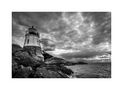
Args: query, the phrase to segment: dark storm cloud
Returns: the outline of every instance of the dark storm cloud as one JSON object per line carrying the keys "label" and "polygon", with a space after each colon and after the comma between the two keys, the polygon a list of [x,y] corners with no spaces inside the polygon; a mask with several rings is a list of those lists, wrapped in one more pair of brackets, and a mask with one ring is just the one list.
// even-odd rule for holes
{"label": "dark storm cloud", "polygon": [[[19,29],[18,25],[12,25],[12,31],[13,29],[12,36],[21,36],[22,35],[22,31],[20,30]],[[19,34],[18,35],[18,33],[19,33]]]}
{"label": "dark storm cloud", "polygon": [[[61,13],[60,12],[54,13],[56,12],[13,12],[12,15],[12,33],[14,43],[15,41],[17,42],[19,43],[18,44],[23,45],[23,43],[22,41],[21,43],[17,41],[21,40],[19,39],[23,37],[24,37],[25,32],[29,27],[33,25],[36,29],[38,29],[39,32],[44,33],[48,33],[49,31],[49,26],[51,27],[52,26],[52,27],[55,25],[47,25],[49,24],[49,22],[56,20],[60,17]],[[53,22],[52,22],[52,24],[55,23]]]}
{"label": "dark storm cloud", "polygon": [[[83,13],[77,12],[34,12],[13,12],[12,15],[12,34],[13,38],[12,39],[13,43],[17,43],[21,45],[23,45],[24,37],[25,32],[28,28],[29,27],[33,25],[37,28],[40,33],[41,38],[43,38],[52,39],[55,43],[57,48],[68,50],[79,50],[79,52],[75,53],[67,53],[67,55],[63,54],[62,55],[62,56],[67,57],[87,57],[95,55],[99,53],[99,54],[103,52],[110,51],[111,33],[111,13],[109,12],[81,12]],[[84,49],[84,54],[83,52]]]}
{"label": "dark storm cloud", "polygon": [[93,42],[94,44],[98,44],[102,42],[106,41],[110,42],[111,40],[111,13],[109,12],[92,12],[90,13],[86,12],[88,13],[84,13],[82,14],[86,17],[91,17],[91,19],[95,22],[96,26],[95,25],[96,29],[95,27],[96,31],[96,32],[94,36],[93,37]]}
{"label": "dark storm cloud", "polygon": [[45,27],[46,28],[43,27],[45,23],[43,22],[48,22],[52,20],[57,20],[60,15],[60,12],[55,13],[54,11],[54,13],[50,12],[45,13],[47,12],[13,12],[12,15],[14,23],[15,22],[19,25],[27,27],[27,28],[33,25],[40,31],[41,29],[41,32],[47,32],[47,28]]}

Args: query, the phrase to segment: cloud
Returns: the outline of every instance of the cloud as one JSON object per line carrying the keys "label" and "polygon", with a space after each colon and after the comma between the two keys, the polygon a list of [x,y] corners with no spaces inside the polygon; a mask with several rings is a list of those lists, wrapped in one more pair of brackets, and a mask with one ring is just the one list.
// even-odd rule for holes
{"label": "cloud", "polygon": [[78,58],[86,58],[93,57],[94,56],[103,54],[105,52],[92,51],[87,51],[83,50],[85,51],[73,52],[69,53],[61,54],[62,57],[67,59]]}
{"label": "cloud", "polygon": [[[76,54],[82,56],[84,55],[85,57],[87,53],[88,55],[86,56],[92,56],[94,53],[97,54],[97,52],[103,52],[110,51],[111,43],[111,13],[109,12],[13,12],[12,15],[12,41],[13,43],[17,43],[23,45],[24,38],[25,32],[31,25],[34,25],[36,29],[40,32],[40,37],[43,38],[51,39],[55,42],[56,46],[56,49],[71,50],[75,51],[75,53],[78,49],[80,51]],[[72,53],[71,54],[75,57],[77,56]],[[90,53],[95,52],[92,54]],[[68,52],[68,54],[67,57],[69,54]],[[83,52],[84,50],[84,54]]]}
{"label": "cloud", "polygon": [[[107,45],[107,43],[103,43],[97,46],[94,46],[90,48],[85,48],[81,50],[73,50],[74,51],[66,52],[66,53],[61,53],[61,55],[63,58],[65,58],[65,59],[70,59],[70,60],[73,59],[73,58],[76,59],[76,58],[82,59],[82,58],[90,58],[98,55],[103,55],[103,54],[108,53],[111,51],[109,49],[111,47],[109,45]],[[103,45],[105,45],[103,46]],[[104,46],[106,46],[104,47]],[[95,48],[94,47],[95,47]]]}
{"label": "cloud", "polygon": [[102,42],[109,41],[110,43],[111,39],[111,13],[109,12],[100,12],[102,13],[97,12],[87,13],[89,12],[85,13],[84,12],[84,16],[92,18],[90,19],[93,20],[95,23],[95,30],[96,30],[94,35],[93,38],[93,42],[94,44],[98,44]]}

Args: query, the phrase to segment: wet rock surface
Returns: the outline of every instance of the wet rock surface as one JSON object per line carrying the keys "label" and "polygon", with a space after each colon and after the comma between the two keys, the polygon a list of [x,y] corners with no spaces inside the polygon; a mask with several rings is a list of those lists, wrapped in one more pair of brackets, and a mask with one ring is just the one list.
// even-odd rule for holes
{"label": "wet rock surface", "polygon": [[72,70],[65,67],[64,65],[69,63],[63,59],[55,57],[52,56],[45,52],[43,53],[44,59],[44,61],[39,57],[35,55],[29,54],[31,53],[27,51],[22,49],[19,45],[12,45],[13,52],[12,53],[12,78],[69,78],[73,73],[73,71]]}

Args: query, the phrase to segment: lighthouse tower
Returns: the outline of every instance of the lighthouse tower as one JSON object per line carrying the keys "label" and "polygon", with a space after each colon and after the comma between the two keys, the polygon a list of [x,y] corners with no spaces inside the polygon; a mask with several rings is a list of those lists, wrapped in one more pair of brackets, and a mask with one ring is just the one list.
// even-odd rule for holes
{"label": "lighthouse tower", "polygon": [[24,46],[36,46],[40,47],[39,38],[40,38],[39,35],[38,31],[32,26],[32,27],[27,30],[25,35],[25,39]]}
{"label": "lighthouse tower", "polygon": [[43,57],[41,48],[39,38],[40,40],[39,32],[36,30],[38,29],[36,29],[32,26],[30,29],[29,27],[27,31],[26,31],[24,44],[23,49],[29,52],[31,52],[29,53],[33,56],[38,56]]}

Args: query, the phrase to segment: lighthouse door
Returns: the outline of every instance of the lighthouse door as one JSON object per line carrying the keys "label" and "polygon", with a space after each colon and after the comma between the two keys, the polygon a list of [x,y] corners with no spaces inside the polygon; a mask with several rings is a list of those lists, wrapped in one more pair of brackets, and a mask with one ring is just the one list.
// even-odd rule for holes
{"label": "lighthouse door", "polygon": [[29,40],[28,38],[27,44],[29,44]]}

